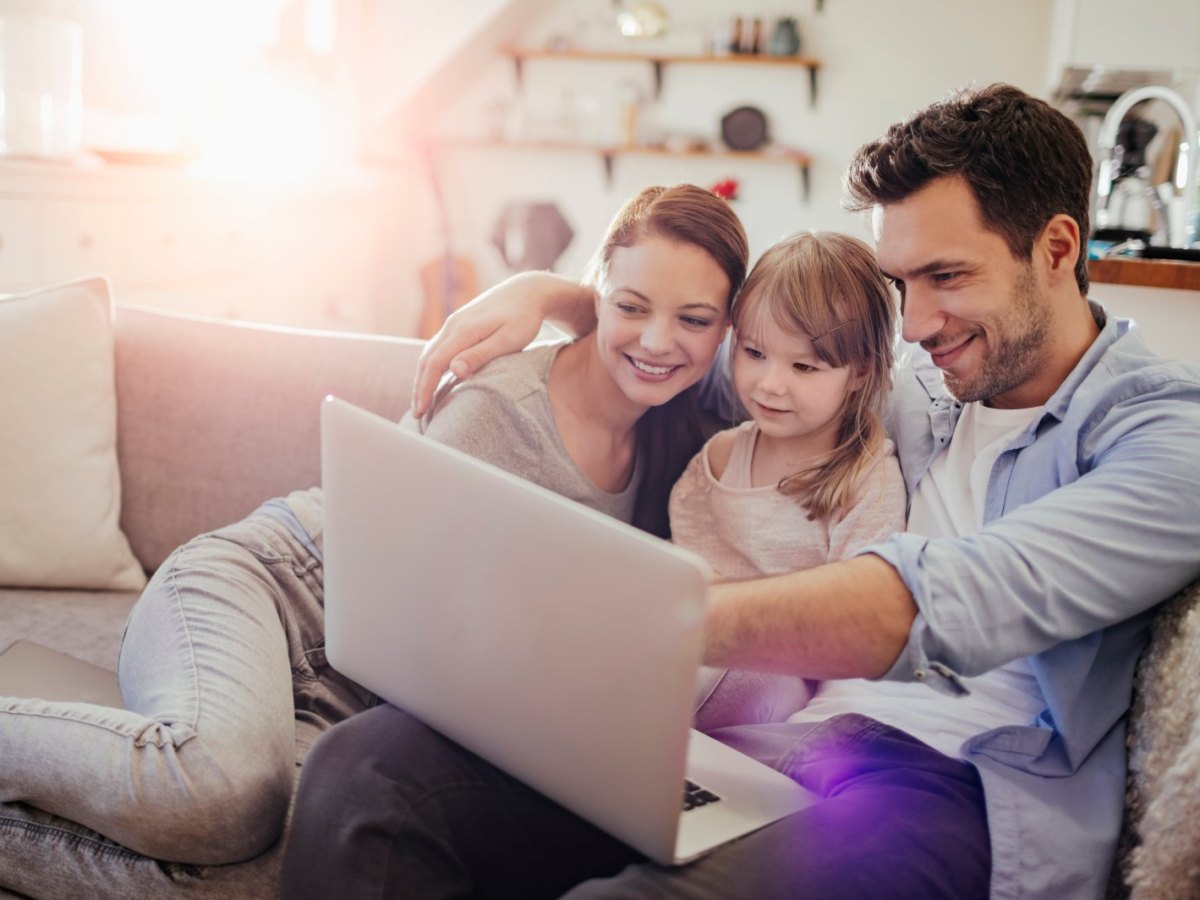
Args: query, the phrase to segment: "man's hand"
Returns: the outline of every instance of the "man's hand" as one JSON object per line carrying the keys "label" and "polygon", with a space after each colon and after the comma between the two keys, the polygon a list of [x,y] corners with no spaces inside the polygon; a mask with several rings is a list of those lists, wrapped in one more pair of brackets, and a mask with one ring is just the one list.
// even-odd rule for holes
{"label": "man's hand", "polygon": [[890,565],[875,555],[865,555],[793,573],[749,581],[720,583],[711,587],[705,634],[705,664],[780,672],[820,679],[859,677],[878,678],[887,672],[905,646],[917,608],[903,581]]}
{"label": "man's hand", "polygon": [[521,350],[537,337],[544,317],[559,320],[579,333],[587,332],[592,315],[592,292],[578,283],[548,272],[527,272],[513,276],[486,291],[450,315],[439,331],[427,343],[420,356],[413,388],[412,407],[414,415],[419,416],[426,412],[439,382],[448,369],[459,379],[468,377],[492,359]]}

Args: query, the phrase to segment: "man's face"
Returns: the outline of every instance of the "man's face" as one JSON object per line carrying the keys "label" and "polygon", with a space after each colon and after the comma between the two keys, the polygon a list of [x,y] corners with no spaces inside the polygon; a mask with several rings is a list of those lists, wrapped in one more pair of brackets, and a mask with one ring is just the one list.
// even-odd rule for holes
{"label": "man's face", "polygon": [[1050,393],[1037,377],[1051,351],[1052,319],[1049,300],[1039,284],[1037,271],[1031,261],[1015,259],[1003,237],[984,226],[977,202],[964,179],[943,176],[901,202],[877,207],[873,218],[880,266],[895,282],[901,296],[904,339],[926,348],[943,374],[947,389],[962,402],[985,401],[996,407],[1019,408],[1041,405]]}

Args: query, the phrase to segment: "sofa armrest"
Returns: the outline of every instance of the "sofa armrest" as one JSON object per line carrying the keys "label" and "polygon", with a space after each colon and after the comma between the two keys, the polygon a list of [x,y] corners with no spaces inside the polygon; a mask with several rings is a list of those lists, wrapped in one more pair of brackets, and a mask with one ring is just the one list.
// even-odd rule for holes
{"label": "sofa armrest", "polygon": [[118,305],[115,342],[119,464],[122,482],[121,524],[137,557],[148,570],[156,568],[175,547],[196,535],[240,519],[266,499],[319,484],[319,405],[329,393],[394,420],[406,410],[421,342],[411,339],[279,328],[199,318]]}

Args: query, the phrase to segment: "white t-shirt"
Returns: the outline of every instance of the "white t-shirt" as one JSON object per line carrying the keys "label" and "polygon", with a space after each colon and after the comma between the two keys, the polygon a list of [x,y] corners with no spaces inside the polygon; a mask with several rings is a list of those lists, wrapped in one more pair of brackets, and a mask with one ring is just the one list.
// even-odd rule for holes
{"label": "white t-shirt", "polygon": [[[848,679],[822,682],[808,706],[788,719],[792,722],[817,722],[842,713],[859,713],[901,729],[950,756],[961,757],[961,744],[969,737],[1002,725],[1029,724],[1045,704],[1027,661],[1022,658],[983,675],[961,680],[970,693],[962,697],[947,696],[919,683]],[[981,528],[988,481],[996,458],[1033,419],[1040,408],[1010,410],[990,408],[978,403],[967,403],[947,449],[934,460],[911,499],[907,530],[931,537],[961,537]]]}

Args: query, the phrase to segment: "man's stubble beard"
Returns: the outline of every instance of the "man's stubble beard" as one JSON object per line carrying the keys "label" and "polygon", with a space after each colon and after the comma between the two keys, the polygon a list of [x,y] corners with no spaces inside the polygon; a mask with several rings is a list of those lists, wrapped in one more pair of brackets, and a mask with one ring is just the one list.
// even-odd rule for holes
{"label": "man's stubble beard", "polygon": [[1034,375],[1050,336],[1050,315],[1048,307],[1039,295],[1032,265],[1027,262],[1012,290],[1010,312],[1005,318],[1002,331],[993,330],[988,336],[987,351],[979,369],[964,379],[943,371],[943,381],[950,393],[961,402],[985,401],[1016,388]]}

